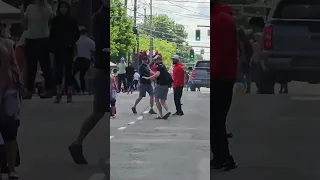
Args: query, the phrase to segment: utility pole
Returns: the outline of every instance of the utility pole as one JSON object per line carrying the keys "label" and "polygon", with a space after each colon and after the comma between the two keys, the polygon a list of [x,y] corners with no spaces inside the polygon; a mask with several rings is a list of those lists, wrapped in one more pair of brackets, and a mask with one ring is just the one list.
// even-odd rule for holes
{"label": "utility pole", "polygon": [[[138,32],[136,35],[137,47],[136,47],[133,48],[132,59],[132,61],[135,61],[136,67],[139,63],[140,62],[136,59],[135,58],[136,52],[136,48],[140,49],[139,48],[139,45]],[[137,0],[134,0],[134,20],[133,29],[137,29]]]}
{"label": "utility pole", "polygon": [[150,48],[149,52],[150,58],[150,62],[152,61],[153,53],[153,39],[152,37],[153,33],[153,29],[152,14],[152,0],[150,0]]}
{"label": "utility pole", "polygon": [[[125,8],[127,8],[128,1],[126,0],[124,2]],[[127,9],[126,10],[127,12]]]}
{"label": "utility pole", "polygon": [[144,25],[146,25],[147,18],[146,11],[146,7],[144,7]]}

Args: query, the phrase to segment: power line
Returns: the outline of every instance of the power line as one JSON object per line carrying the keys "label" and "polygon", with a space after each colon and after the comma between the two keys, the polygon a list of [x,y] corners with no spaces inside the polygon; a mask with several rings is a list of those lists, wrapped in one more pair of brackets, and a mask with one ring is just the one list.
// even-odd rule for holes
{"label": "power line", "polygon": [[167,0],[165,0],[171,4],[181,8],[190,12],[194,12],[195,13],[203,16],[210,17],[210,16],[199,13],[186,8],[184,8],[184,7],[177,4],[170,2],[172,1]]}
{"label": "power line", "polygon": [[[169,6],[169,4],[165,4],[155,3],[155,5],[156,5],[159,6],[157,5],[162,6]],[[210,6],[197,6],[197,8],[210,8]],[[196,6],[192,6],[184,5],[184,7],[190,7],[194,8]]]}
{"label": "power line", "polygon": [[158,10],[160,10],[158,11],[169,13],[174,14],[178,16],[186,17],[192,19],[198,19],[207,20],[211,20],[208,18],[194,17],[194,16],[186,14],[181,14],[177,12],[164,9],[160,8],[155,9]]}

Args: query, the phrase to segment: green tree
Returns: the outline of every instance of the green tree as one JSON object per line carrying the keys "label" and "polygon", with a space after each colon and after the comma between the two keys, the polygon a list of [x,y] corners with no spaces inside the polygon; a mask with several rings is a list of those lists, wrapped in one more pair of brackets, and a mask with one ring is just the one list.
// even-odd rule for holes
{"label": "green tree", "polygon": [[136,43],[133,38],[133,34],[132,30],[133,24],[133,19],[128,17],[126,11],[126,10],[123,6],[122,2],[119,1],[121,0],[111,0],[110,17],[111,15],[110,24],[110,42],[111,58],[113,62],[118,62],[120,58],[118,57],[126,57],[126,56],[130,50],[131,51],[133,47],[134,47]]}
{"label": "green tree", "polygon": [[[167,66],[169,66],[171,63],[171,59],[172,55],[176,53],[176,44],[172,42],[158,38],[154,38],[153,40],[154,50],[157,50],[162,55],[163,59],[163,63]],[[146,35],[142,35],[139,37],[140,49],[143,50],[148,50],[150,46],[150,41],[149,37],[151,37]]]}
{"label": "green tree", "polygon": [[[158,38],[168,40],[166,41],[174,42],[177,44],[181,44],[184,42],[188,35],[186,31],[184,26],[175,22],[175,21],[169,18],[168,15],[164,14],[160,14],[158,15],[154,15],[152,18],[152,22],[154,33],[153,31],[153,36]],[[147,20],[146,23],[141,25],[142,33],[144,33],[149,32],[151,28],[150,23],[151,25],[150,20]]]}

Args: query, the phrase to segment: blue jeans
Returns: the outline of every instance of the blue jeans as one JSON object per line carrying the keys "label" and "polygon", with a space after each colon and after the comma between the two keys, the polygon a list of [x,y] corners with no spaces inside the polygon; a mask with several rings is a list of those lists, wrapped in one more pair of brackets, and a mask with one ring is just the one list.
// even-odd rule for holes
{"label": "blue jeans", "polygon": [[131,91],[135,89],[133,85],[133,80],[127,79],[127,86],[129,91]]}

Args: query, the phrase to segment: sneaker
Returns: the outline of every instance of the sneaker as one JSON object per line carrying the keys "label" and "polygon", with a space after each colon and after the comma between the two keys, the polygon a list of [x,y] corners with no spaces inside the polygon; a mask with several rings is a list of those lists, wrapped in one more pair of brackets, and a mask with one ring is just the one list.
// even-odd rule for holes
{"label": "sneaker", "polygon": [[150,109],[149,112],[149,114],[158,114],[152,109]]}
{"label": "sneaker", "polygon": [[131,108],[131,109],[134,114],[137,114],[136,108],[134,107]]}
{"label": "sneaker", "polygon": [[76,164],[88,164],[83,154],[83,150],[82,145],[72,144],[68,147],[69,151],[73,160]]}
{"label": "sneaker", "polygon": [[233,169],[236,169],[237,167],[237,166],[232,156],[230,156],[228,160],[224,162],[219,161],[216,159],[212,159],[210,162],[210,169],[212,170],[216,170],[229,171]]}

